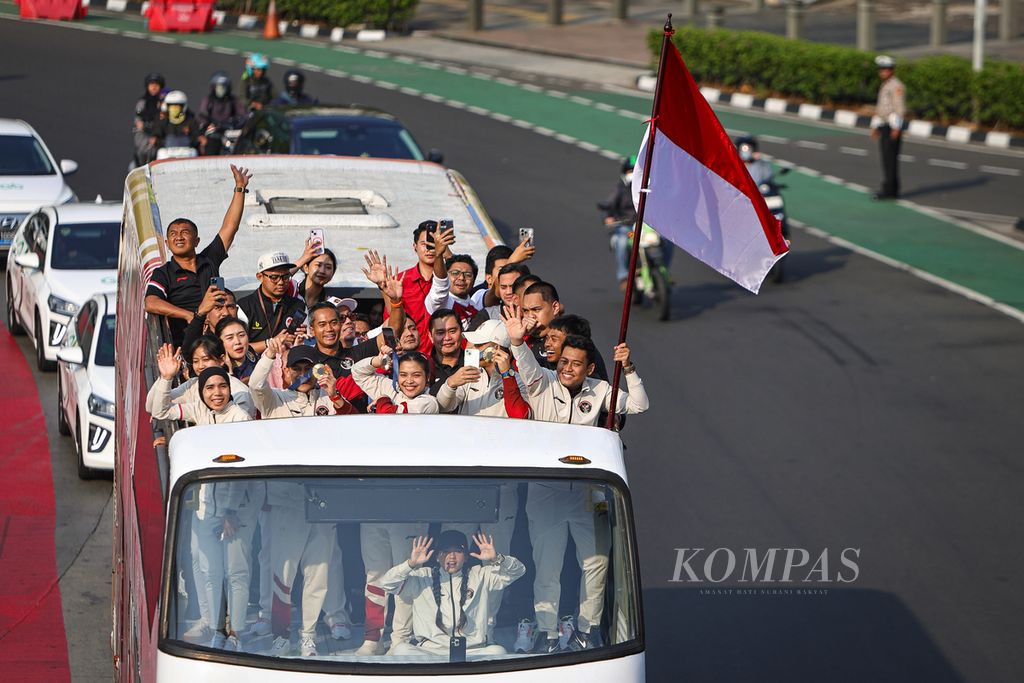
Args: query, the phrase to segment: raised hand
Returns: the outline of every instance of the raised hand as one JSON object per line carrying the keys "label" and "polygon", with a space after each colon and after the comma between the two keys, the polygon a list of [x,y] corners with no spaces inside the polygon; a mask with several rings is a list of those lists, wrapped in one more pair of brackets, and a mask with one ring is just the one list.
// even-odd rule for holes
{"label": "raised hand", "polygon": [[529,238],[524,238],[514,250],[509,259],[509,263],[520,263],[532,259],[537,249],[529,243]]}
{"label": "raised hand", "polygon": [[382,258],[375,250],[371,249],[363,256],[368,267],[360,269],[368,280],[383,290],[383,283],[388,279],[389,271],[386,256]]}
{"label": "raised hand", "polygon": [[334,374],[329,365],[324,364],[325,373],[317,379],[317,382],[325,394],[333,398],[338,392],[336,385],[336,379]]}
{"label": "raised hand", "polygon": [[167,380],[171,380],[176,376],[180,369],[181,364],[180,353],[180,348],[176,349],[170,344],[163,344],[157,353],[157,362],[161,378]]}
{"label": "raised hand", "polygon": [[198,315],[207,316],[219,302],[220,303],[226,296],[224,292],[214,285],[210,285],[207,290],[202,299],[197,310]]}
{"label": "raised hand", "polygon": [[435,248],[438,253],[444,256],[448,256],[451,252],[450,248],[456,241],[454,230],[454,228],[452,228],[435,233]]}
{"label": "raised hand", "polygon": [[493,355],[493,360],[500,373],[504,373],[508,372],[511,366],[511,362],[510,355],[501,348],[494,348]]}
{"label": "raised hand", "polygon": [[477,381],[480,376],[481,371],[478,367],[464,366],[460,368],[447,379],[447,384],[453,389],[466,384]]}
{"label": "raised hand", "polygon": [[523,339],[528,332],[521,307],[517,304],[503,306],[501,315],[513,345],[517,346],[523,342]]}
{"label": "raised hand", "polygon": [[401,273],[396,269],[391,273],[389,268],[389,273],[385,280],[380,287],[383,293],[392,303],[396,303],[402,300],[404,289],[402,277]]}
{"label": "raised hand", "polygon": [[387,363],[390,359],[393,352],[392,348],[385,344],[379,347],[379,353],[371,362],[371,366],[377,368],[383,368],[387,367]]}
{"label": "raised hand", "polygon": [[252,176],[251,172],[247,168],[234,166],[236,165],[231,164],[230,168],[234,178],[235,186],[245,188],[247,187]]}
{"label": "raised hand", "polygon": [[470,556],[477,559],[483,563],[488,563],[492,562],[496,559],[497,555],[493,542],[493,537],[481,532],[473,535],[473,540],[480,549],[480,553],[470,553]]}
{"label": "raised hand", "polygon": [[434,552],[430,547],[434,540],[426,536],[419,536],[414,540],[410,556],[407,564],[413,569],[423,566],[430,559]]}

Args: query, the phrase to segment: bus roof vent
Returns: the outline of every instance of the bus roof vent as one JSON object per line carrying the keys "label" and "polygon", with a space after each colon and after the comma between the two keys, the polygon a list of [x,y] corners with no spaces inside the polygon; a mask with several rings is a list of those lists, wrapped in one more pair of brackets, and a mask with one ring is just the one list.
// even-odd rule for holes
{"label": "bus roof vent", "polygon": [[367,211],[363,203],[358,198],[343,197],[308,198],[298,197],[273,197],[268,200],[265,205],[268,214],[324,214],[337,215],[341,214],[350,215],[354,214],[365,215]]}
{"label": "bus roof vent", "polygon": [[245,199],[248,207],[263,207],[265,214],[253,213],[247,219],[248,226],[255,229],[301,227],[379,228],[396,228],[398,224],[394,217],[383,211],[391,205],[383,196],[372,190],[260,189]]}

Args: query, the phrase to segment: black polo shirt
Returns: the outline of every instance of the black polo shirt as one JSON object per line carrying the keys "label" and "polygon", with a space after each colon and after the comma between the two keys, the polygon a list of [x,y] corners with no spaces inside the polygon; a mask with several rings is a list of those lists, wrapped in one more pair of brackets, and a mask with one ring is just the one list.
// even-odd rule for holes
{"label": "black polo shirt", "polygon": [[[228,255],[219,234],[203,250],[196,255],[196,270],[192,271],[183,267],[173,258],[154,271],[147,285],[146,295],[154,295],[178,307],[195,313],[209,286],[211,278],[219,276],[219,267]],[[185,321],[172,317],[169,321],[175,344],[180,344],[183,331],[186,325]]]}
{"label": "black polo shirt", "polygon": [[440,389],[442,384],[452,375],[464,366],[465,356],[465,349],[460,351],[457,363],[453,366],[449,366],[442,363],[439,354],[435,351],[430,355],[431,375],[429,382],[429,391],[431,395],[436,396]]}
{"label": "black polo shirt", "polygon": [[370,341],[348,348],[340,347],[336,355],[325,354],[317,349],[318,361],[330,367],[336,379],[344,380],[338,387],[340,392],[360,412],[366,412],[368,403],[366,395],[351,378],[351,368],[362,359],[375,357],[379,352],[376,343]]}
{"label": "black polo shirt", "polygon": [[304,300],[286,295],[276,304],[262,294],[262,290],[258,288],[255,292],[237,301],[238,308],[246,317],[248,321],[248,333],[250,342],[257,341],[264,341],[285,330],[294,319],[305,320],[307,314]]}

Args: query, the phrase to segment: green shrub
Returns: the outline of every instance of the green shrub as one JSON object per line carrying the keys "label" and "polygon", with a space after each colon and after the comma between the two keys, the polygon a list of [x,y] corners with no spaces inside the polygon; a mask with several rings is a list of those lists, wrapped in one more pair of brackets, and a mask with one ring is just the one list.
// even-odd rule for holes
{"label": "green shrub", "polygon": [[[364,23],[371,27],[392,30],[404,30],[415,11],[419,0],[277,0],[276,5],[280,18],[285,19],[312,22],[345,27],[355,24]],[[270,0],[220,0],[217,4],[219,9],[236,12],[250,11],[264,16]]]}
{"label": "green shrub", "polygon": [[[861,105],[875,102],[879,85],[873,54],[846,47],[791,40],[768,33],[682,27],[672,38],[696,81],[751,91],[763,97],[772,95],[797,98],[825,105]],[[896,74],[906,84],[908,113],[914,117],[949,123],[976,118],[983,125],[1024,128],[1024,66],[1002,62],[988,62],[980,74],[973,73],[969,60],[959,57],[939,56],[901,63]],[[656,64],[663,35],[659,29],[649,33],[648,44]]]}

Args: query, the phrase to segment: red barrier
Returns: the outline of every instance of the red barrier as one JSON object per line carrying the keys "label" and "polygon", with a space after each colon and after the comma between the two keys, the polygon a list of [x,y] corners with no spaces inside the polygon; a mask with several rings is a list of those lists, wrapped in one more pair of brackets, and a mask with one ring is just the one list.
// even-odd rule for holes
{"label": "red barrier", "polygon": [[43,19],[66,20],[80,19],[86,16],[87,10],[80,0],[19,0],[20,7],[19,14],[21,18],[32,19]]}
{"label": "red barrier", "polygon": [[148,20],[148,31],[153,32],[204,32],[212,30],[215,24],[213,16],[214,6],[214,0],[151,0],[146,13]]}

